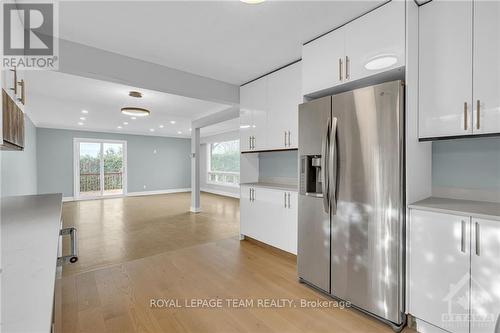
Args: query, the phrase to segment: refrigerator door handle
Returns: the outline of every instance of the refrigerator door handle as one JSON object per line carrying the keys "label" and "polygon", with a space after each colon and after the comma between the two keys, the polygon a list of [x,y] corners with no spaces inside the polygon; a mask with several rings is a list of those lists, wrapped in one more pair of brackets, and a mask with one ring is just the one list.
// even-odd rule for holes
{"label": "refrigerator door handle", "polygon": [[337,118],[333,116],[331,123],[330,137],[329,142],[329,151],[328,155],[329,160],[328,164],[329,172],[328,170],[330,180],[329,181],[329,198],[331,207],[332,215],[336,215],[337,205],[337,182],[338,164],[337,140],[336,136],[337,132]]}
{"label": "refrigerator door handle", "polygon": [[330,213],[329,194],[329,185],[328,162],[328,156],[330,141],[329,143],[330,138],[331,122],[331,118],[329,115],[324,133],[322,143],[321,171],[322,175],[322,184],[323,202],[323,206],[325,213]]}

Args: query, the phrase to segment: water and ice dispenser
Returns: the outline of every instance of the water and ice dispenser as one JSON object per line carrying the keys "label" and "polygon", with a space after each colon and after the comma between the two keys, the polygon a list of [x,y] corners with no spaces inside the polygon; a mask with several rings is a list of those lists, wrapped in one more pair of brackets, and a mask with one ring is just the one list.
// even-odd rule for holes
{"label": "water and ice dispenser", "polygon": [[304,195],[315,196],[319,197],[323,195],[322,190],[322,166],[322,159],[321,155],[302,155],[300,159],[300,193]]}

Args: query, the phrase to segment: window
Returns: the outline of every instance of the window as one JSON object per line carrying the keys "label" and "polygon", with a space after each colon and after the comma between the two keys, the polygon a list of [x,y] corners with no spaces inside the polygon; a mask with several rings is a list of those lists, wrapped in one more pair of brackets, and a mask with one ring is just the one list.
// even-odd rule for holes
{"label": "window", "polygon": [[235,140],[233,141],[228,141],[216,143],[212,143],[208,145],[208,167],[207,182],[209,183],[230,186],[239,186],[240,157],[239,144],[239,140]]}

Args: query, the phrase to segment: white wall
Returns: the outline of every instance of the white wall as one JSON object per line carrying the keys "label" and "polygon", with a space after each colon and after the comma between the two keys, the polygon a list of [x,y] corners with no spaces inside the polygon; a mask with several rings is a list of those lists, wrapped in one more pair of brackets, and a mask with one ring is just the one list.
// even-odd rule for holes
{"label": "white wall", "polygon": [[208,151],[209,144],[213,142],[229,141],[234,140],[239,140],[239,131],[233,131],[212,136],[208,137],[201,138],[200,157],[200,183],[201,191],[209,192],[239,198],[240,194],[240,190],[239,186],[237,187],[218,185],[207,183]]}

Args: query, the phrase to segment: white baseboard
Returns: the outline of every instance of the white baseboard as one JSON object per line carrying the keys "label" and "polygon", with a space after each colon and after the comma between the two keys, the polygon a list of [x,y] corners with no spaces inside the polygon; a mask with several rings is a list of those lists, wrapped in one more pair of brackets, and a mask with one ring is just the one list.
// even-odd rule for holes
{"label": "white baseboard", "polygon": [[214,194],[236,198],[240,198],[240,194],[239,193],[235,193],[218,190],[207,188],[201,188],[200,191]]}
{"label": "white baseboard", "polygon": [[[141,196],[154,195],[163,194],[176,193],[189,192],[192,190],[189,188],[176,188],[178,189],[157,190],[151,191],[129,192],[126,196],[132,197],[137,196]],[[203,188],[199,191],[225,196],[236,198],[240,198],[239,193],[235,194],[235,193],[205,188]],[[63,197],[62,202],[68,202],[75,201],[75,198],[71,196],[72,197]]]}
{"label": "white baseboard", "polygon": [[126,196],[143,196],[152,195],[165,194],[174,193],[189,192],[192,190],[189,188],[178,188],[176,189],[159,190],[151,191],[129,192]]}

